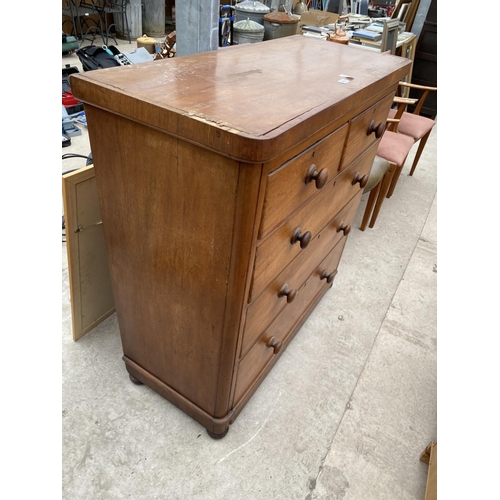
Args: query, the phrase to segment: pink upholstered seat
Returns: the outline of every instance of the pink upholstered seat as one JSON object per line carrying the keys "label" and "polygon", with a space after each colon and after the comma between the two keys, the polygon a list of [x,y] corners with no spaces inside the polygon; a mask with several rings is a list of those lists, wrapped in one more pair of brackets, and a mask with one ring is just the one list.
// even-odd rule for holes
{"label": "pink upholstered seat", "polygon": [[398,133],[386,130],[381,139],[377,151],[377,155],[387,160],[392,163],[396,164],[397,167],[402,167],[410,150],[415,142],[412,137]]}
{"label": "pink upholstered seat", "polygon": [[416,94],[421,93],[420,97],[414,101],[418,102],[412,112],[406,110],[401,114],[397,109],[391,109],[388,118],[394,118],[398,113],[400,120],[398,126],[398,132],[405,135],[412,137],[415,141],[419,143],[409,175],[413,175],[431,132],[436,122],[435,120],[420,114],[424,106],[426,99],[430,92],[437,92],[437,87],[432,87],[403,82],[399,82],[398,93],[398,97],[401,97],[404,89],[408,90],[413,89]]}
{"label": "pink upholstered seat", "polygon": [[[398,127],[399,132],[405,135],[413,137],[415,141],[419,140],[432,130],[436,122],[429,118],[420,115],[416,115],[408,112],[404,112],[400,120]],[[389,113],[389,118],[394,118],[397,111],[396,109],[391,109]]]}

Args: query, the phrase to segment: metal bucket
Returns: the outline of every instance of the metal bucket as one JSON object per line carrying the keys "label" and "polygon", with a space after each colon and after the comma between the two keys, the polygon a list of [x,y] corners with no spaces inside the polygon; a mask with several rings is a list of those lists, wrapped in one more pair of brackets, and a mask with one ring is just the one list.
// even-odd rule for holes
{"label": "metal bucket", "polygon": [[249,19],[263,26],[264,16],[270,12],[269,8],[265,5],[258,1],[247,0],[235,5],[235,23],[240,21]]}
{"label": "metal bucket", "polygon": [[290,36],[297,34],[297,23],[291,24],[292,23],[285,24],[281,24],[264,20],[264,40],[270,40],[283,37]]}
{"label": "metal bucket", "polygon": [[265,29],[264,40],[269,40],[293,35],[297,34],[297,30],[299,25],[300,16],[287,14],[284,10],[277,10],[279,11],[274,11],[264,16],[264,27]]}
{"label": "metal bucket", "polygon": [[263,41],[264,37],[264,26],[256,22],[248,19],[237,22],[233,26],[233,30],[234,42],[239,45],[247,43],[255,43]]}
{"label": "metal bucket", "polygon": [[263,20],[265,13],[263,12],[253,12],[241,11],[235,10],[235,22],[236,22],[249,19],[262,25],[263,25]]}

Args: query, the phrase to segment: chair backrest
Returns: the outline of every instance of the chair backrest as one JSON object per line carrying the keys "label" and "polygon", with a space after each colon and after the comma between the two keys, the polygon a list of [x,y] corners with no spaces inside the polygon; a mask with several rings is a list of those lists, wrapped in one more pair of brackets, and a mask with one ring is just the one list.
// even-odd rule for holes
{"label": "chair backrest", "polygon": [[396,55],[396,48],[399,30],[399,21],[396,17],[396,19],[385,20],[384,23],[381,44],[381,52],[385,52],[390,51],[391,55]]}
{"label": "chair backrest", "polygon": [[396,95],[401,97],[402,93],[402,88],[406,87],[414,90],[419,94],[417,99],[418,103],[412,112],[414,114],[419,115],[421,111],[426,99],[431,91],[437,91],[437,87],[434,87],[419,85],[402,81],[400,81]]}

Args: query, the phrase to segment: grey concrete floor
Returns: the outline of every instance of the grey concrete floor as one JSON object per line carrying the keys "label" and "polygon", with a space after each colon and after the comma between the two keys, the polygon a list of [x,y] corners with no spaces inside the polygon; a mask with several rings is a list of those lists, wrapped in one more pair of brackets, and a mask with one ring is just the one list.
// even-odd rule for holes
{"label": "grey concrete floor", "polygon": [[[334,500],[423,500],[428,466],[418,460],[421,452],[431,440],[437,440],[436,355],[437,315],[436,303],[437,261],[437,129],[436,125],[413,177],[407,176],[417,146],[411,152],[394,195],[385,201],[375,229],[358,230],[367,197],[363,198],[333,286],[314,311],[222,440],[213,441],[199,424],[145,386],[132,385],[123,364],[119,330],[115,313],[76,343],[72,341],[70,302],[66,249],[62,246],[62,371],[62,495],[67,500],[169,499]],[[90,148],[85,129],[62,153],[89,154]],[[83,159],[63,160],[63,171],[86,165]],[[61,63],[80,66],[76,56],[64,56]],[[119,47],[123,52],[136,47],[120,40]]]}

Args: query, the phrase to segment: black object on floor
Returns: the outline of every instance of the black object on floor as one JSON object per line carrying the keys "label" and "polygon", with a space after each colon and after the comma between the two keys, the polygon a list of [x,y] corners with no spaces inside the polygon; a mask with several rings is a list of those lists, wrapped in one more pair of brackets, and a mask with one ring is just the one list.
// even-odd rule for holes
{"label": "black object on floor", "polygon": [[71,145],[71,138],[68,136],[64,134],[62,134],[62,147],[67,147]]}
{"label": "black object on floor", "polygon": [[80,60],[84,71],[88,71],[112,67],[121,66],[120,62],[114,57],[122,53],[113,45],[105,47],[107,48],[93,46],[83,47],[76,51],[76,53]]}

